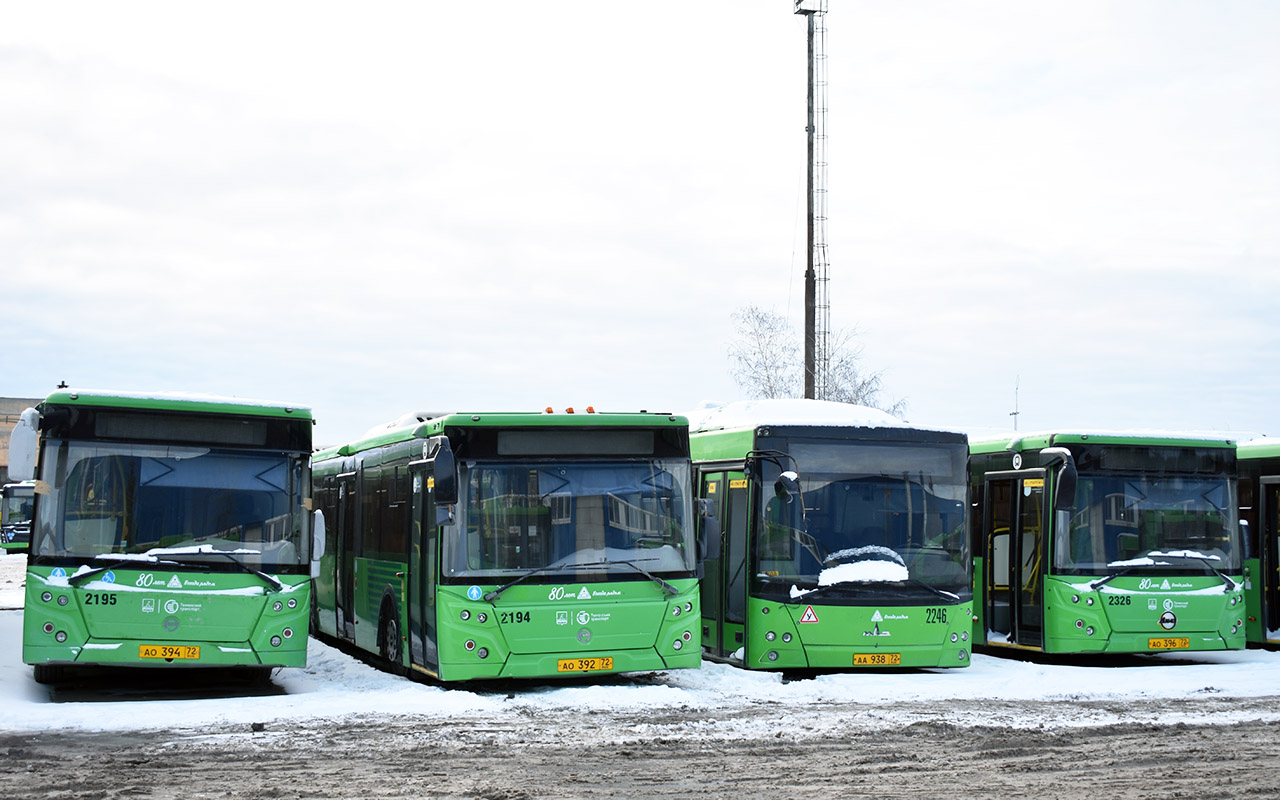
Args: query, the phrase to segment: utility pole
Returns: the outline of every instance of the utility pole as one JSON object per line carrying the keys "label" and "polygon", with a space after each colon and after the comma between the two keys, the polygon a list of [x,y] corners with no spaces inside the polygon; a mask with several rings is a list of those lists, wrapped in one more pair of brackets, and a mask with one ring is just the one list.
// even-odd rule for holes
{"label": "utility pole", "polygon": [[825,398],[829,351],[829,302],[827,298],[827,273],[825,231],[826,212],[825,157],[825,27],[822,23],[827,9],[826,0],[794,0],[794,12],[807,18],[808,65],[807,118],[807,262],[805,276],[805,316],[804,349],[805,399]]}

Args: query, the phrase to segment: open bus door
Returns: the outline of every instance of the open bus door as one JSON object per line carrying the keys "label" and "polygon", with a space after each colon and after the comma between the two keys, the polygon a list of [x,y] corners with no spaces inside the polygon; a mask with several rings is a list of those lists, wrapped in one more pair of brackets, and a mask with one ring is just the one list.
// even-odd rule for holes
{"label": "open bus door", "polygon": [[336,552],[336,586],[337,636],[354,642],[356,636],[354,599],[355,579],[355,553],[362,551],[357,541],[361,536],[358,517],[358,504],[357,490],[359,474],[357,468],[338,475],[338,524],[339,528],[337,540],[340,544]]}
{"label": "open bus door", "polygon": [[707,530],[706,536],[720,535],[722,539],[718,555],[706,558],[704,576],[700,584],[700,604],[702,612],[703,640],[704,649],[710,656],[727,659],[744,646],[747,591],[747,549],[748,481],[744,473],[721,471],[702,473],[699,496],[711,501],[713,518],[720,521],[721,531]]}
{"label": "open bus door", "polygon": [[1036,648],[1043,647],[1043,554],[1046,550],[1044,538],[1047,517],[1044,470],[988,474],[986,482],[987,511],[984,526],[986,566],[984,571],[986,638],[989,643],[1007,643]]}

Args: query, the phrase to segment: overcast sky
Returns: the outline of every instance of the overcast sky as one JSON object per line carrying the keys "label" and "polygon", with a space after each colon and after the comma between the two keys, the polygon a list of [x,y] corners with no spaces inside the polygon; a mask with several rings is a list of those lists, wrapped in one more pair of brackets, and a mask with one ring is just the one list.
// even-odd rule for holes
{"label": "overcast sky", "polygon": [[[83,387],[200,392],[280,399],[313,407],[319,443],[341,442],[407,410],[502,410],[594,405],[599,410],[676,410],[742,396],[727,371],[733,312],[750,303],[803,320],[806,28],[788,0],[489,3],[5,3],[0,9],[0,262],[5,286],[1,396],[43,396],[61,380]],[[1007,428],[1018,389],[1019,427],[1185,428],[1280,434],[1280,102],[1280,4],[1269,2],[833,2],[827,16],[830,301],[833,328],[860,328],[865,366],[882,371],[888,399],[905,398],[909,420]]]}

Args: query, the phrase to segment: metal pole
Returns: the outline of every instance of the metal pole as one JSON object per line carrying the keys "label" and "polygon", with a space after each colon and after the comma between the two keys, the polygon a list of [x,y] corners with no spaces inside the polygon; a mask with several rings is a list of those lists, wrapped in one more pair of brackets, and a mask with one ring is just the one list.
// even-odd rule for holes
{"label": "metal pole", "polygon": [[816,286],[815,263],[815,175],[816,167],[814,155],[815,143],[815,13],[806,13],[808,34],[807,149],[808,166],[807,173],[807,266],[805,276],[805,399],[816,399]]}

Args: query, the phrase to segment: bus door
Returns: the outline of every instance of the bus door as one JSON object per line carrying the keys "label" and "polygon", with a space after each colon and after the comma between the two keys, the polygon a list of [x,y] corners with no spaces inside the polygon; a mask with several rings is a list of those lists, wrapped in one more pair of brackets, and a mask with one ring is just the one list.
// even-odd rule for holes
{"label": "bus door", "polygon": [[707,536],[718,535],[722,537],[719,557],[705,560],[704,576],[700,584],[700,602],[702,613],[704,649],[712,656],[728,657],[744,646],[747,590],[747,541],[748,481],[744,472],[720,471],[702,473],[700,496],[712,501],[713,512],[721,527],[721,531],[708,531]]}
{"label": "bus door", "polygon": [[1016,473],[994,473],[987,476],[986,487],[987,509],[984,524],[986,563],[985,571],[987,639],[994,643],[1005,641],[1031,647],[1043,646],[1043,553],[1047,551],[1044,533],[1046,529],[1045,473],[1042,469]]}
{"label": "bus door", "polygon": [[438,658],[436,620],[435,616],[438,560],[438,537],[437,510],[434,500],[434,472],[430,463],[416,462],[409,465],[412,488],[412,526],[408,567],[408,630],[410,663],[438,676]]}
{"label": "bus door", "polygon": [[355,637],[354,593],[355,585],[355,554],[360,551],[355,540],[361,535],[358,523],[358,471],[353,470],[338,475],[338,546],[336,554],[336,579],[335,593],[337,612],[337,633],[339,637],[354,641]]}
{"label": "bus door", "polygon": [[1261,547],[1260,559],[1263,583],[1261,615],[1264,639],[1273,639],[1272,632],[1280,631],[1280,478],[1264,478],[1260,482],[1261,506],[1259,512]]}

